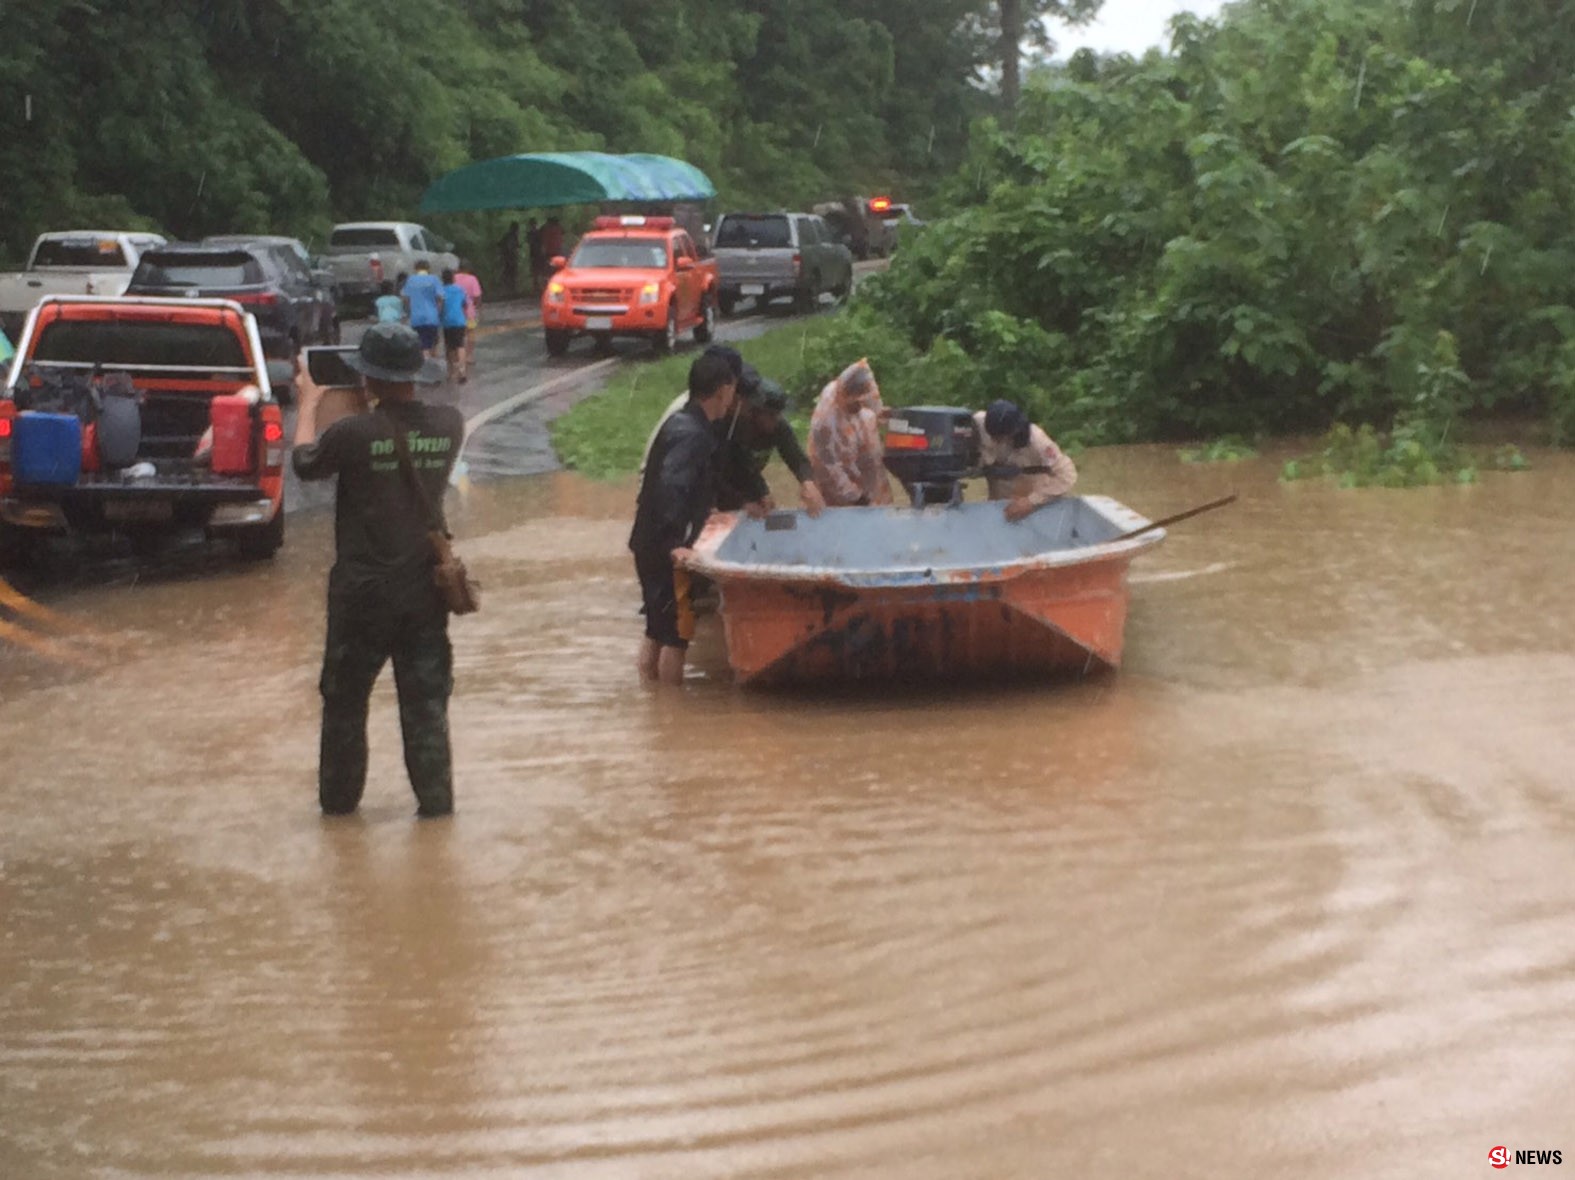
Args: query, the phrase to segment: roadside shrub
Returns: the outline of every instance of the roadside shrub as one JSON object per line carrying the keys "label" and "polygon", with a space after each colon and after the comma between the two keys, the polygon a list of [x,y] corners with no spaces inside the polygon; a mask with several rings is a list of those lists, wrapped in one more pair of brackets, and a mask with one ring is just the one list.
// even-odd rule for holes
{"label": "roadside shrub", "polygon": [[1258,456],[1257,449],[1246,439],[1237,435],[1229,435],[1198,447],[1184,449],[1179,452],[1179,456],[1184,463],[1195,463],[1235,462]]}

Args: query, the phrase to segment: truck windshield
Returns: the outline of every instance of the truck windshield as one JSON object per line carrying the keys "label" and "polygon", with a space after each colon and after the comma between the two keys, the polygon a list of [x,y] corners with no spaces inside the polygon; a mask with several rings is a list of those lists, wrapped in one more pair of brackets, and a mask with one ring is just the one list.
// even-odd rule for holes
{"label": "truck windshield", "polygon": [[757,247],[772,248],[786,248],[792,246],[788,218],[782,215],[730,215],[725,217],[716,235],[715,246],[719,248]]}
{"label": "truck windshield", "polygon": [[56,321],[46,325],[28,359],[41,363],[91,362],[109,370],[121,366],[185,366],[241,369],[250,368],[246,348],[236,331],[221,325],[181,324],[152,321]]}
{"label": "truck windshield", "polygon": [[583,241],[574,254],[571,264],[574,268],[611,268],[666,269],[668,265],[667,245],[663,242],[634,238],[598,238]]}
{"label": "truck windshield", "polygon": [[370,248],[398,248],[400,244],[397,232],[390,228],[374,228],[365,227],[338,229],[333,231],[329,240],[329,250],[355,251]]}
{"label": "truck windshield", "polygon": [[45,240],[38,244],[31,265],[35,267],[86,267],[125,268],[129,263],[116,240],[87,237]]}

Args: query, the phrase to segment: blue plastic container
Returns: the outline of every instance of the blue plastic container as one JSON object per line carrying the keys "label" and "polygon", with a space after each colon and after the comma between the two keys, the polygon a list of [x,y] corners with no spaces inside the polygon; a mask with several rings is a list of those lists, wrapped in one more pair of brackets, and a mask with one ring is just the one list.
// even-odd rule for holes
{"label": "blue plastic container", "polygon": [[18,485],[39,485],[72,486],[78,482],[82,457],[82,423],[76,415],[25,411],[16,420],[12,449],[13,476]]}

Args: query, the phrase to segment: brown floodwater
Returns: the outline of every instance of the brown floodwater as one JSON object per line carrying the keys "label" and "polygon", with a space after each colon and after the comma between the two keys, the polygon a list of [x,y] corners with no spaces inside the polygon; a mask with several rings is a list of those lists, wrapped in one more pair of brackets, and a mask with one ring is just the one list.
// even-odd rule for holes
{"label": "brown floodwater", "polygon": [[1072,683],[774,695],[733,689],[716,620],[702,635],[686,691],[654,694],[634,682],[637,598],[624,543],[631,491],[562,474],[476,485],[457,514],[463,550],[487,588],[483,613],[455,622],[457,818],[417,825],[400,758],[392,684],[375,693],[371,783],[359,817],[325,823],[315,811],[316,680],[329,519],[297,517],[279,561],[263,569],[198,556],[53,594],[52,606],[122,636],[120,648],[69,646],[80,666],[0,646],[0,1177],[935,1178],[1402,1178],[1488,1175],[1491,1147],[1575,1150],[1575,610],[1575,457],[1534,451],[1535,469],[1461,488],[1353,492],[1275,481],[1282,454],[1233,465],[1189,466],[1159,446],[1085,453],[1081,490],[1111,494],[1154,518],[1236,489],[1238,505],[1184,524],[1134,566],[1126,664],[1119,673]]}

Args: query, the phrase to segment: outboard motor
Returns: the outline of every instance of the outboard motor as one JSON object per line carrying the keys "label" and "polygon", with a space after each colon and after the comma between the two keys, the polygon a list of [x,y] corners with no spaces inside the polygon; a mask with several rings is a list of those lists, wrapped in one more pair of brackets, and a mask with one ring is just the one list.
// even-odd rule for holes
{"label": "outboard motor", "polygon": [[887,469],[908,489],[914,508],[930,504],[959,504],[962,497],[962,480],[977,472],[980,461],[980,440],[973,412],[957,407],[917,406],[894,409],[886,426],[884,462]]}

